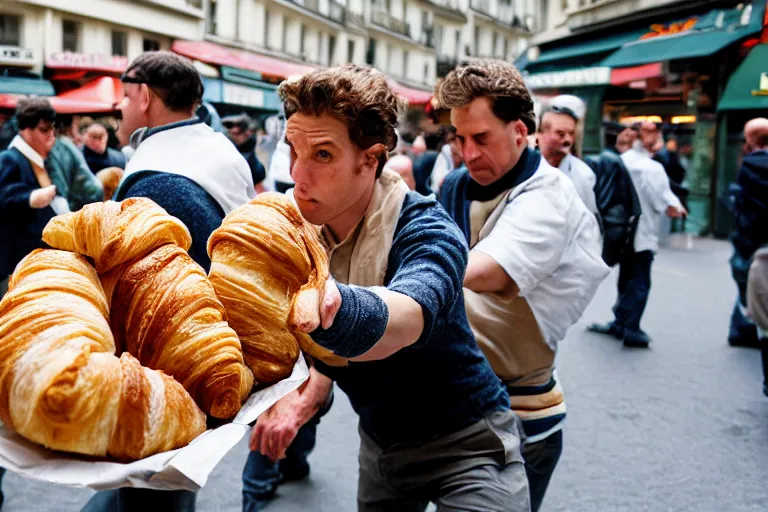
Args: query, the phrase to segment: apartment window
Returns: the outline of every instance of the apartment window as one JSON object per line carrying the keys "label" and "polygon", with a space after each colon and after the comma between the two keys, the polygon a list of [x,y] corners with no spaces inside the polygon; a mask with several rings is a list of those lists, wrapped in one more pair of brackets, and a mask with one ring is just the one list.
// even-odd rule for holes
{"label": "apartment window", "polygon": [[455,35],[455,42],[456,58],[459,59],[462,57],[461,50],[461,29],[457,29]]}
{"label": "apartment window", "polygon": [[160,50],[160,43],[157,41],[152,39],[146,38],[144,38],[143,43],[143,50],[144,52],[151,51],[156,51]]}
{"label": "apartment window", "polygon": [[0,45],[20,46],[21,44],[20,30],[21,20],[20,16],[17,16],[4,14],[0,16]]}
{"label": "apartment window", "polygon": [[376,47],[377,43],[376,39],[371,38],[369,41],[368,50],[366,56],[366,63],[373,66],[375,63]]}
{"label": "apartment window", "polygon": [[492,56],[495,57],[498,55],[499,43],[499,34],[495,32],[494,31],[493,37],[493,41]]}
{"label": "apartment window", "polygon": [[348,40],[347,45],[347,60],[349,63],[353,63],[355,59],[355,41],[351,40]]}
{"label": "apartment window", "polygon": [[62,25],[62,50],[66,52],[79,52],[80,34],[80,23],[70,20],[63,20]]}
{"label": "apartment window", "polygon": [[503,50],[502,59],[506,60],[508,57],[508,44],[509,40],[506,38],[504,38],[503,43]]}
{"label": "apartment window", "polygon": [[300,30],[300,42],[299,55],[303,60],[305,57],[305,42],[306,32],[306,28],[302,23]]}
{"label": "apartment window", "polygon": [[403,54],[403,63],[402,72],[401,76],[406,79],[409,60],[409,53],[406,49]]}
{"label": "apartment window", "polygon": [[333,64],[333,59],[336,48],[336,36],[332,35],[329,35],[328,54],[328,64],[329,66]]}
{"label": "apartment window", "polygon": [[474,32],[474,56],[479,56],[480,46],[480,28],[476,26]]}
{"label": "apartment window", "polygon": [[126,32],[113,30],[111,34],[111,39],[112,55],[119,56],[127,56],[127,36]]}
{"label": "apartment window", "polygon": [[214,35],[216,35],[217,31],[217,18],[218,14],[217,7],[217,0],[210,0],[209,5],[209,11],[207,19],[207,33]]}
{"label": "apartment window", "polygon": [[270,13],[268,9],[265,9],[264,20],[264,45],[266,48],[270,48],[270,41],[269,37],[270,31],[269,29],[270,25]]}

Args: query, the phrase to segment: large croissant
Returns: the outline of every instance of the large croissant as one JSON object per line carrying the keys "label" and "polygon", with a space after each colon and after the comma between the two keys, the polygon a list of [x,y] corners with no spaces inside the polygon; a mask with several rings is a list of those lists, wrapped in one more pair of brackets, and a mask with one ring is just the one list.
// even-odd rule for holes
{"label": "large croissant", "polygon": [[107,301],[95,271],[84,257],[68,252],[52,250],[36,250],[22,260],[10,281],[9,291],[0,303],[0,418],[6,426],[33,441],[54,449],[97,456],[109,456],[123,460],[132,460],[184,446],[205,430],[205,416],[181,385],[163,372],[143,367],[127,352],[118,359],[108,323]]}
{"label": "large croissant", "polygon": [[236,334],[227,323],[224,309],[202,268],[193,261],[186,252],[191,242],[189,233],[183,224],[149,199],[133,198],[118,203],[110,201],[88,205],[78,212],[57,216],[44,229],[43,240],[54,248],[72,251],[93,258],[111,309],[110,325],[115,336],[118,351],[129,351],[144,365],[164,371],[179,381],[206,413],[219,418],[229,418],[235,415],[252,388],[253,376],[244,362],[241,344]]}
{"label": "large croissant", "polygon": [[334,365],[344,365],[346,361],[312,342],[310,337],[296,328],[302,317],[310,316],[309,323],[317,323],[319,304],[329,272],[328,257],[315,229],[306,221],[286,196],[275,193],[265,193],[230,213],[208,240],[208,250],[212,263],[209,277],[228,314],[230,324],[237,333],[243,345],[246,362],[253,371],[257,382],[267,384],[277,381],[289,375],[301,349],[313,356]]}

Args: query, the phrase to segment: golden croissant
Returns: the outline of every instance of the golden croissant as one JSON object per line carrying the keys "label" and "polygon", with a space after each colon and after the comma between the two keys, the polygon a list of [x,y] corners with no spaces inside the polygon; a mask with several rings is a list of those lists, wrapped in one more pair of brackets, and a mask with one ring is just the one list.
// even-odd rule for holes
{"label": "golden croissant", "polygon": [[107,300],[94,269],[84,257],[73,253],[48,249],[33,251],[20,263],[10,281],[8,294],[0,301],[0,420],[9,428],[30,440],[53,449],[96,456],[108,456],[122,460],[133,460],[186,445],[206,429],[205,416],[181,385],[163,372],[142,367],[136,359],[126,352],[118,359],[109,326]]}
{"label": "golden croissant", "polygon": [[229,418],[235,415],[252,388],[253,375],[244,362],[241,344],[235,332],[227,323],[225,311],[203,270],[186,252],[191,243],[189,232],[183,224],[148,198],[131,198],[118,203],[110,201],[88,205],[78,212],[58,216],[51,220],[43,232],[43,240],[52,247],[75,252],[93,259],[111,310],[110,325],[115,337],[118,352],[127,351],[137,358],[141,364],[167,373],[180,382],[204,412],[218,418]]}
{"label": "golden croissant", "polygon": [[208,253],[212,261],[209,278],[228,314],[229,324],[237,333],[242,343],[246,361],[258,383],[269,384],[289,376],[301,350],[332,365],[344,365],[346,361],[314,343],[308,335],[296,328],[301,324],[319,325],[319,304],[329,272],[328,257],[315,228],[305,221],[297,209],[286,196],[276,193],[265,193],[228,214],[220,228],[214,231],[208,241]]}

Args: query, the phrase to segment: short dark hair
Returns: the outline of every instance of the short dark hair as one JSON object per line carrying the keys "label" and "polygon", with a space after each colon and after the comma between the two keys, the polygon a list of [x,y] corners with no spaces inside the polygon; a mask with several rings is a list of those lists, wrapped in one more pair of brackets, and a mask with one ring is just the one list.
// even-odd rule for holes
{"label": "short dark hair", "polygon": [[461,65],[449,73],[437,86],[436,96],[443,107],[450,109],[464,107],[477,98],[486,97],[491,98],[493,114],[505,123],[521,120],[531,135],[535,132],[535,122],[534,105],[529,91],[519,71],[511,64],[498,60],[481,60]]}
{"label": "short dark hair", "polygon": [[564,115],[570,117],[575,123],[579,123],[579,119],[576,113],[571,109],[567,107],[550,105],[544,108],[541,113],[539,119],[539,124],[538,129],[541,133],[545,114],[550,113]]}
{"label": "short dark hair", "polygon": [[19,130],[30,129],[37,127],[40,121],[47,121],[53,123],[56,118],[56,113],[53,107],[49,101],[42,97],[31,97],[20,99],[17,104],[16,114]]}
{"label": "short dark hair", "polygon": [[189,60],[177,54],[167,51],[153,51],[143,53],[132,62],[121,79],[127,83],[144,83],[158,94],[167,108],[175,112],[194,111],[202,102],[204,90],[201,78],[198,72]]}
{"label": "short dark hair", "polygon": [[[397,142],[396,128],[400,111],[404,105],[389,85],[385,76],[372,68],[366,66],[346,65],[339,68],[321,69],[307,73],[297,80],[284,82],[279,86],[279,94],[284,103],[286,119],[297,113],[315,116],[330,115],[346,123],[351,141],[361,149],[366,149],[378,143],[382,144],[390,151],[394,150]],[[388,157],[385,151],[380,157],[376,177],[380,175]]]}

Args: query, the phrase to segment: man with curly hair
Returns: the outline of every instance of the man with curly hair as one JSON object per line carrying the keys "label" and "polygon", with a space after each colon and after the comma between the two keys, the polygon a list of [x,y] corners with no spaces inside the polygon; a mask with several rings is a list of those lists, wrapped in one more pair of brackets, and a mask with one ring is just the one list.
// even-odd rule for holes
{"label": "man with curly hair", "polygon": [[462,234],[435,200],[410,191],[397,174],[383,168],[397,140],[395,131],[400,103],[384,77],[371,68],[348,67],[315,71],[280,87],[287,119],[286,140],[291,150],[291,175],[296,184],[292,196],[305,219],[320,227],[330,250],[331,279],[318,308],[318,324],[305,327],[315,342],[350,361],[346,367],[331,367],[315,361],[306,385],[282,399],[258,419],[251,436],[251,448],[274,460],[282,458],[301,426],[312,418],[328,397],[333,380],[346,393],[359,417],[360,438],[358,496],[358,511],[423,511],[431,501],[441,510],[529,511],[529,497],[521,454],[517,419],[510,409],[508,396],[475,342],[464,311],[462,282],[467,261],[467,248]]}
{"label": "man with curly hair", "polygon": [[437,97],[444,108],[449,108],[466,167],[447,176],[440,192],[440,202],[456,221],[470,247],[467,271],[463,281],[466,310],[473,332],[496,374],[501,378],[511,396],[511,406],[522,420],[527,439],[523,448],[533,511],[539,508],[562,449],[562,425],[567,411],[554,368],[556,348],[570,326],[578,320],[609,270],[601,258],[601,241],[597,221],[581,200],[571,180],[526,145],[528,136],[535,131],[533,102],[519,72],[511,65],[500,61],[480,61],[459,67],[447,75],[437,89]]}

